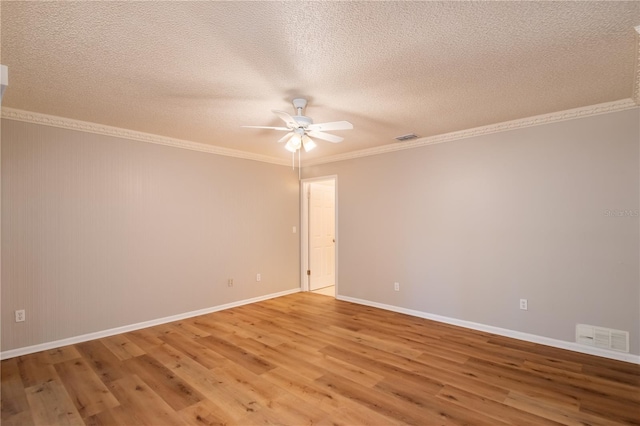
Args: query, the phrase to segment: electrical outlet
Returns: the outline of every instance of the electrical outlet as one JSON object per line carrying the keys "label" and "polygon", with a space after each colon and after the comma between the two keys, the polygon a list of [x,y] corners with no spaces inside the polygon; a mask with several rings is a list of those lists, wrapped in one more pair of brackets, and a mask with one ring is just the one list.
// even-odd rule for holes
{"label": "electrical outlet", "polygon": [[23,309],[21,310],[16,310],[15,313],[15,322],[24,322],[26,317],[25,310]]}
{"label": "electrical outlet", "polygon": [[233,287],[234,283],[234,282],[233,278],[229,278],[228,281],[228,287]]}
{"label": "electrical outlet", "polygon": [[520,299],[520,305],[519,305],[521,310],[528,310],[528,303],[527,299]]}
{"label": "electrical outlet", "polygon": [[394,289],[395,291],[399,291],[400,289],[400,284],[397,282],[395,282],[394,285]]}
{"label": "electrical outlet", "polygon": [[259,272],[256,276],[256,281],[259,282],[261,281],[261,275]]}

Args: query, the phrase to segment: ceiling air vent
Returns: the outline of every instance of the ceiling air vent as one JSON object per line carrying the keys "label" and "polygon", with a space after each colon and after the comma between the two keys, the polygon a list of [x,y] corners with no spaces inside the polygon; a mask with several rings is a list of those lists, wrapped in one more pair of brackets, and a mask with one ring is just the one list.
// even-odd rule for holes
{"label": "ceiling air vent", "polygon": [[412,133],[408,134],[407,134],[395,137],[396,140],[402,142],[418,138],[419,137],[415,134]]}
{"label": "ceiling air vent", "polygon": [[624,352],[629,352],[629,334],[627,331],[623,331],[581,324],[576,325],[576,342],[591,346]]}

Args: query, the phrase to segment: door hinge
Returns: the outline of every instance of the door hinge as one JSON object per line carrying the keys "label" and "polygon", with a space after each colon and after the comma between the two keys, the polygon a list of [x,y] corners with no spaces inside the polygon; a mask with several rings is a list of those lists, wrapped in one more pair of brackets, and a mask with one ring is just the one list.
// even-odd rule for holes
{"label": "door hinge", "polygon": [[311,271],[309,270],[307,270],[307,275],[310,276],[311,275]]}

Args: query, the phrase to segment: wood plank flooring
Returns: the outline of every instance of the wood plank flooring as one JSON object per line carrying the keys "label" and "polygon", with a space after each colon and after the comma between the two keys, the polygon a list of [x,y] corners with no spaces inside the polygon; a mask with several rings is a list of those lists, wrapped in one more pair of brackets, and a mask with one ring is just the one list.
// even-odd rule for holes
{"label": "wood plank flooring", "polygon": [[1,363],[2,425],[256,425],[261,424],[316,425],[506,425],[640,425],[640,366],[557,349],[362,306],[311,293],[300,293],[173,323],[6,360]]}

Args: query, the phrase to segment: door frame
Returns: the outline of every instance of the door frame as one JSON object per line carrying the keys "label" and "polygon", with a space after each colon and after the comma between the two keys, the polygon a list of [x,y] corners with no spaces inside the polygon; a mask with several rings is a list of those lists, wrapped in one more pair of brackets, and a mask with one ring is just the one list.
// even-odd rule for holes
{"label": "door frame", "polygon": [[339,241],[338,234],[338,179],[337,175],[330,175],[319,177],[302,179],[300,189],[300,208],[301,216],[300,221],[301,225],[300,234],[300,244],[301,262],[300,275],[301,291],[310,291],[308,272],[309,268],[309,201],[307,195],[311,184],[316,182],[327,181],[334,181],[334,233],[335,237],[334,266],[336,298],[338,294],[338,245]]}

